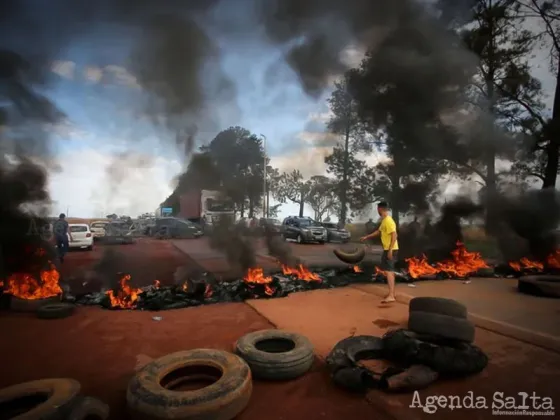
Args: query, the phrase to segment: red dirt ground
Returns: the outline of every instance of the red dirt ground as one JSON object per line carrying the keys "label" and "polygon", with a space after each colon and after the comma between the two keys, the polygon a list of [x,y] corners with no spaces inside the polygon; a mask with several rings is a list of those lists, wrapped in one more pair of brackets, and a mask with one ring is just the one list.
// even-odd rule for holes
{"label": "red dirt ground", "polygon": [[[296,293],[282,299],[263,299],[247,301],[251,306],[277,327],[305,335],[311,340],[319,357],[325,357],[339,340],[352,335],[367,335],[382,336],[387,330],[406,325],[408,317],[408,306],[400,303],[382,304],[380,297],[364,290],[367,286],[354,285],[344,288]],[[539,397],[552,397],[558,415],[560,400],[560,388],[557,381],[560,376],[560,355],[477,327],[475,342],[489,357],[489,365],[482,373],[460,380],[448,381],[440,380],[420,392],[421,400],[436,395],[464,397],[470,390],[477,396],[485,396],[490,405],[494,392],[503,392],[505,396],[517,396],[518,392],[536,393]],[[368,393],[368,398],[375,406],[390,407],[391,414],[398,418],[414,420],[420,418],[468,420],[493,418],[491,410],[458,410],[440,409],[434,414],[423,414],[420,408],[411,409],[412,394],[388,394],[373,390]]]}
{"label": "red dirt ground", "polygon": [[[0,382],[1,387],[36,379],[52,377],[70,377],[81,381],[85,393],[100,398],[111,406],[111,419],[126,419],[125,396],[127,384],[135,369],[153,359],[175,351],[196,348],[214,348],[230,350],[235,340],[247,333],[261,329],[272,328],[271,324],[245,303],[215,305],[156,313],[136,311],[110,311],[99,308],[78,308],[74,317],[58,320],[40,320],[29,314],[0,313],[0,329],[9,340],[3,340],[0,350],[0,360],[4,360]],[[243,420],[279,419],[338,420],[345,417],[360,419],[370,418],[387,419],[392,417],[377,413],[364,398],[348,395],[334,388],[321,362],[317,361],[311,372],[298,380],[281,383],[255,382],[250,406],[238,419]],[[97,246],[92,252],[76,251],[68,254],[61,269],[62,277],[67,279],[93,267],[102,257],[105,249],[113,249],[122,255],[116,270],[130,272],[135,285],[148,285],[158,278],[163,284],[171,282],[176,267],[194,262],[169,242],[144,239],[133,245]],[[77,277],[71,284],[74,291],[81,287]],[[151,318],[156,315],[164,317],[159,323]]]}
{"label": "red dirt ground", "polygon": [[[100,398],[111,406],[111,419],[126,419],[125,394],[127,385],[136,368],[156,358],[172,352],[195,348],[214,348],[230,350],[235,340],[246,333],[273,327],[245,303],[214,305],[158,313],[134,311],[110,311],[97,308],[79,308],[74,316],[59,320],[40,320],[25,314],[0,314],[0,330],[10,337],[10,341],[3,341],[0,351],[0,358],[4,361],[0,381],[0,387],[36,379],[52,377],[70,377],[80,381],[86,394]],[[392,418],[380,414],[362,398],[346,394],[334,388],[322,364],[317,361],[311,372],[298,380],[279,383],[255,382],[251,404],[238,420],[289,419],[321,420],[360,419],[387,419]],[[164,319],[158,322],[151,318],[156,314]]]}

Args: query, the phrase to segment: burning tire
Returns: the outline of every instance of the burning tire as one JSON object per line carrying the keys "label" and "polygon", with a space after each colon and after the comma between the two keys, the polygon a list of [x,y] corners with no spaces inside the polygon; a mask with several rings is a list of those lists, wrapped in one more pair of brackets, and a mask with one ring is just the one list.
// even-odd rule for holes
{"label": "burning tire", "polygon": [[467,307],[455,300],[435,297],[418,297],[410,300],[409,307],[409,312],[415,312],[417,311],[444,315],[457,318],[466,319],[467,317]]}
{"label": "burning tire", "polygon": [[363,260],[365,256],[365,248],[357,248],[352,252],[346,252],[340,249],[334,249],[333,252],[338,259],[347,264],[353,265],[357,264]]}
{"label": "burning tire", "polygon": [[523,276],[518,279],[518,291],[522,293],[551,297],[560,297],[560,276],[550,275],[533,275],[531,276]]}
{"label": "burning tire", "polygon": [[72,315],[74,311],[75,307],[74,305],[62,303],[55,304],[48,304],[41,307],[37,309],[36,314],[38,318],[43,319],[60,319],[68,317]]}
{"label": "burning tire", "polygon": [[45,419],[68,418],[61,413],[68,408],[77,398],[81,388],[80,383],[72,379],[58,379],[46,379],[33,381],[20,384],[5,388],[0,390],[0,418],[7,419],[17,418],[36,419]]}
{"label": "burning tire", "polygon": [[89,397],[79,397],[71,406],[67,418],[69,420],[105,420],[109,418],[110,410],[109,406],[103,402],[95,398]]}
{"label": "burning tire", "polygon": [[[202,420],[230,420],[242,412],[247,405],[252,393],[251,372],[248,365],[236,355],[223,351],[208,349],[197,349],[170,354],[148,364],[138,371],[129,383],[127,391],[127,404],[133,418],[154,420],[163,419],[183,419],[194,418]],[[195,388],[186,386],[196,381],[208,386]]]}
{"label": "burning tire", "polygon": [[293,379],[303,375],[311,368],[314,360],[314,349],[310,341],[305,336],[278,330],[262,330],[245,335],[240,338],[235,345],[235,351],[248,363],[255,378],[278,380],[284,380]]}
{"label": "burning tire", "polygon": [[475,332],[475,328],[473,324],[466,319],[452,317],[447,315],[417,311],[412,311],[409,313],[408,328],[412,331],[418,333],[451,340],[455,340],[470,343],[474,340]]}
{"label": "burning tire", "polygon": [[427,366],[442,376],[451,377],[463,377],[481,372],[488,365],[488,358],[484,352],[476,346],[465,342],[459,342],[443,344],[437,344],[422,340],[419,335],[411,331],[401,329],[388,332],[382,338],[387,358],[393,362],[403,366],[422,365]]}
{"label": "burning tire", "polygon": [[59,296],[55,296],[47,298],[35,299],[22,299],[11,295],[10,304],[10,309],[17,312],[35,312],[41,307],[50,304],[54,304],[61,301]]}

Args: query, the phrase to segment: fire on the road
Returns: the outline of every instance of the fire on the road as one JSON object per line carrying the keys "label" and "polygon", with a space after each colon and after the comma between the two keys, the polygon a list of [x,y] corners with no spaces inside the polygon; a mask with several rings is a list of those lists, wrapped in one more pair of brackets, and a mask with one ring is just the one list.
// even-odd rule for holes
{"label": "fire on the road", "polygon": [[409,275],[413,278],[417,278],[421,276],[432,275],[440,273],[444,273],[452,277],[456,277],[463,278],[483,268],[489,268],[487,264],[478,252],[469,252],[462,242],[456,242],[457,248],[451,252],[451,258],[431,265],[428,262],[426,256],[416,257],[409,258],[405,260],[408,264],[408,269]]}

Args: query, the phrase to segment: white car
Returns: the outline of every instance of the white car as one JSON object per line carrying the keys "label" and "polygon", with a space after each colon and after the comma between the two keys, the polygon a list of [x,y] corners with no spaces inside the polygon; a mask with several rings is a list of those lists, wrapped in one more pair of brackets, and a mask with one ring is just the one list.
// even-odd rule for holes
{"label": "white car", "polygon": [[92,233],[88,224],[69,224],[69,232],[71,236],[69,234],[69,248],[85,248],[90,251],[93,249],[93,237]]}
{"label": "white car", "polygon": [[97,221],[92,223],[91,223],[90,227],[91,233],[92,233],[94,238],[98,238],[103,237],[106,235],[105,228],[109,223],[110,222],[102,221]]}

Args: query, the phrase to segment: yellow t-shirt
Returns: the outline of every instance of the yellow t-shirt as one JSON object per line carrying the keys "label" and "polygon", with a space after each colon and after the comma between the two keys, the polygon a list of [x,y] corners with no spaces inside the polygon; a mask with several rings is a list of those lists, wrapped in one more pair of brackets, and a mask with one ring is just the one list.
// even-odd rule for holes
{"label": "yellow t-shirt", "polygon": [[[386,216],[382,221],[379,228],[383,250],[388,251],[390,246],[391,240],[391,234],[396,231],[396,224],[391,216]],[[392,250],[399,250],[398,244],[398,240],[396,240],[393,246]]]}

